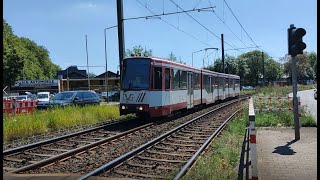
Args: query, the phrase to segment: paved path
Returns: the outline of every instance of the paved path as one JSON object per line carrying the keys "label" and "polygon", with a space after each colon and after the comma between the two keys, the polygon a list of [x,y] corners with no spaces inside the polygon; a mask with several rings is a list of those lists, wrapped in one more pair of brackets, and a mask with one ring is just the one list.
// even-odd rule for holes
{"label": "paved path", "polygon": [[301,139],[295,143],[294,138],[294,128],[257,128],[257,151],[258,175],[259,179],[264,180],[278,180],[285,179],[292,180],[290,179],[299,180],[307,179],[310,180],[317,179],[317,127],[302,127],[300,133],[301,131]]}
{"label": "paved path", "polygon": [[[305,107],[308,113],[309,112],[315,119],[316,124],[317,122],[317,100],[314,99],[314,90],[312,89],[313,90],[298,91],[296,95],[300,97],[302,107]],[[289,95],[289,96],[293,96],[291,92]]]}

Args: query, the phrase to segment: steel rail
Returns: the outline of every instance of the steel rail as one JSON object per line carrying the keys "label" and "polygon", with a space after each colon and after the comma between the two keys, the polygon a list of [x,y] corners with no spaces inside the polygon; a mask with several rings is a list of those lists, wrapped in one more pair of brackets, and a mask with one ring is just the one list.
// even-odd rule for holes
{"label": "steel rail", "polygon": [[221,125],[220,125],[218,129],[214,131],[214,132],[206,141],[196,152],[188,161],[180,170],[176,176],[175,175],[174,180],[177,180],[183,176],[192,165],[195,161],[197,158],[211,142],[224,128],[229,121],[230,120],[242,109],[239,109],[234,113]]}
{"label": "steel rail", "polygon": [[230,102],[214,109],[191,120],[173,129],[146,143],[133,150],[126,153],[127,154],[122,155],[115,159],[109,162],[90,172],[78,178],[78,180],[81,180],[89,178],[89,177],[97,175],[101,173],[109,170],[120,164],[125,161],[143,151],[155,144],[166,138],[170,135],[174,133],[188,125],[200,119],[205,116],[214,112],[222,108],[244,99],[246,99],[247,98],[242,98]]}
{"label": "steel rail", "polygon": [[131,133],[147,127],[152,125],[155,123],[148,123],[148,124],[135,128],[120,134],[104,139],[98,141],[81,147],[74,149],[50,158],[46,159],[43,160],[36,163],[25,166],[9,172],[7,174],[13,173],[17,173],[34,169],[39,168],[65,158],[76,154],[86,150],[90,149],[94,147],[105,143],[109,141],[113,140]]}
{"label": "steel rail", "polygon": [[96,127],[95,127],[78,132],[73,133],[61,136],[46,140],[34,143],[19,147],[3,151],[3,156],[5,156],[28,150],[41,146],[45,145],[58,141],[73,137],[87,133],[97,130],[101,129],[107,126],[113,125],[119,123],[123,123],[131,120],[133,119],[129,119],[125,120],[115,120],[106,124]]}

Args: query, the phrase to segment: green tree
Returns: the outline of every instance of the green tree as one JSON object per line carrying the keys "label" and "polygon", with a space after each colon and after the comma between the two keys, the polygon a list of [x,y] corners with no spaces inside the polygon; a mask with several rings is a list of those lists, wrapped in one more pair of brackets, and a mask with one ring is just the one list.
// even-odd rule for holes
{"label": "green tree", "polygon": [[56,75],[56,71],[61,69],[60,67],[52,63],[49,57],[49,52],[45,47],[37,45],[35,42],[27,38],[23,37],[20,38],[14,35],[13,31],[9,24],[3,19],[3,38],[4,42],[3,59],[3,76],[4,74],[3,82],[4,80],[3,86],[12,85],[16,80],[21,79],[51,79]]}
{"label": "green tree", "polygon": [[134,46],[132,50],[128,49],[127,49],[125,53],[125,57],[135,57],[140,56],[147,57],[152,56],[152,51],[151,49],[147,50],[146,48],[143,49],[141,45],[137,46]]}
{"label": "green tree", "polygon": [[219,57],[218,59],[216,59],[213,65],[210,65],[204,68],[205,69],[216,72],[222,72],[222,61]]}
{"label": "green tree", "polygon": [[92,73],[89,72],[88,75],[89,73],[89,78],[93,78],[98,75],[95,75],[97,74]]}
{"label": "green tree", "polygon": [[[261,57],[262,52],[257,50],[254,50],[240,55],[239,58],[241,58],[242,61],[245,61],[246,65],[246,71],[245,76],[246,84],[254,85],[256,86],[258,85],[258,81],[262,76],[262,63],[263,65],[262,59],[262,55]],[[268,58],[266,55],[265,58]]]}
{"label": "green tree", "polygon": [[317,72],[317,53],[313,52],[309,53],[307,53],[307,61],[310,66],[311,70],[312,68],[313,74],[313,78],[316,79],[317,77],[316,78]]}
{"label": "green tree", "polygon": [[[297,68],[297,77],[298,83],[302,84],[304,80],[308,80],[313,73],[307,72],[312,70],[311,69],[310,65],[307,62],[307,55],[305,51],[303,54],[300,54],[296,56],[297,65],[296,70]],[[292,63],[292,59],[293,58],[289,57],[284,64],[284,73],[290,77],[290,81],[292,78],[292,69],[291,65]]]}
{"label": "green tree", "polygon": [[23,59],[19,53],[19,42],[18,37],[14,35],[11,27],[3,18],[3,86],[14,84],[12,83],[19,78],[19,74],[21,74],[23,67]]}
{"label": "green tree", "polygon": [[177,62],[177,58],[171,51],[168,58],[168,60],[175,62]]}
{"label": "green tree", "polygon": [[281,77],[282,75],[282,73],[281,64],[272,59],[269,59],[265,61],[265,77],[268,82],[272,82],[276,79]]}

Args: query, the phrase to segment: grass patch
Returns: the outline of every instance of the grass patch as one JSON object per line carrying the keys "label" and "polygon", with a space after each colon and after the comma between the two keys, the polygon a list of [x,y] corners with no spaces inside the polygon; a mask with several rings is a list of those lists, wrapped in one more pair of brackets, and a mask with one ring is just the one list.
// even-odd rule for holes
{"label": "grass patch", "polygon": [[[292,93],[292,86],[266,86],[264,87],[257,87],[256,90],[256,94],[259,96],[286,96],[290,93]],[[298,83],[298,91],[301,91],[305,90],[314,89],[313,87],[317,87],[317,84],[313,85],[299,85]]]}
{"label": "grass patch", "polygon": [[201,156],[193,167],[188,172],[182,179],[186,180],[193,179],[197,180],[209,179],[237,179],[237,173],[234,169],[237,167],[240,156],[240,152],[241,146],[243,142],[243,138],[246,128],[248,124],[248,108],[244,108],[241,112],[238,113],[232,121],[228,123],[224,130],[219,138],[215,139],[211,145],[213,148],[213,152],[208,152],[206,156]]}
{"label": "grass patch", "polygon": [[[287,100],[273,100],[275,99],[269,100],[267,99],[263,100],[258,100],[258,97],[285,97],[292,92],[292,86],[282,86],[284,87],[276,86],[269,86],[267,87],[257,88],[257,94],[254,98],[254,108],[257,109],[261,108],[265,109],[270,108],[289,108],[291,103]],[[294,127],[294,117],[293,112],[256,112],[256,127]],[[305,111],[303,105],[301,108],[302,117],[301,118],[301,126],[306,127],[316,127],[315,118]],[[314,89],[314,87],[317,87],[317,84],[313,85],[298,85],[298,91],[306,90],[310,89]]]}
{"label": "grass patch", "polygon": [[[8,116],[4,115],[3,122],[3,142],[4,144],[11,140],[18,138],[23,138],[35,135],[44,134],[51,131],[55,131],[60,129],[71,128],[78,126],[93,124],[107,121],[111,119],[120,118],[119,110],[118,106],[87,106],[83,107],[75,106],[71,106],[63,108],[56,108],[48,110],[42,111],[36,111],[31,114],[24,114],[13,116]],[[129,115],[127,116],[121,116],[121,119],[125,119],[133,116]]]}
{"label": "grass patch", "polygon": [[240,95],[255,94],[257,92],[254,90],[241,90],[240,93]]}
{"label": "grass patch", "polygon": [[[294,116],[292,112],[256,112],[256,119],[255,126],[258,127],[293,127],[294,125]],[[302,113],[301,122],[301,126],[304,127],[316,127],[316,124],[312,116],[308,114]]]}

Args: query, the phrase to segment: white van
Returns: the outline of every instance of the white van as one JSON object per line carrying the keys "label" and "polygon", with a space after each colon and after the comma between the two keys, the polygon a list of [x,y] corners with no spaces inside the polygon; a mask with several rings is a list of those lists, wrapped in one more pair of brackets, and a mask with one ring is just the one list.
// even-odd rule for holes
{"label": "white van", "polygon": [[50,97],[50,92],[38,92],[37,94],[37,98],[39,102],[42,102],[49,101]]}

